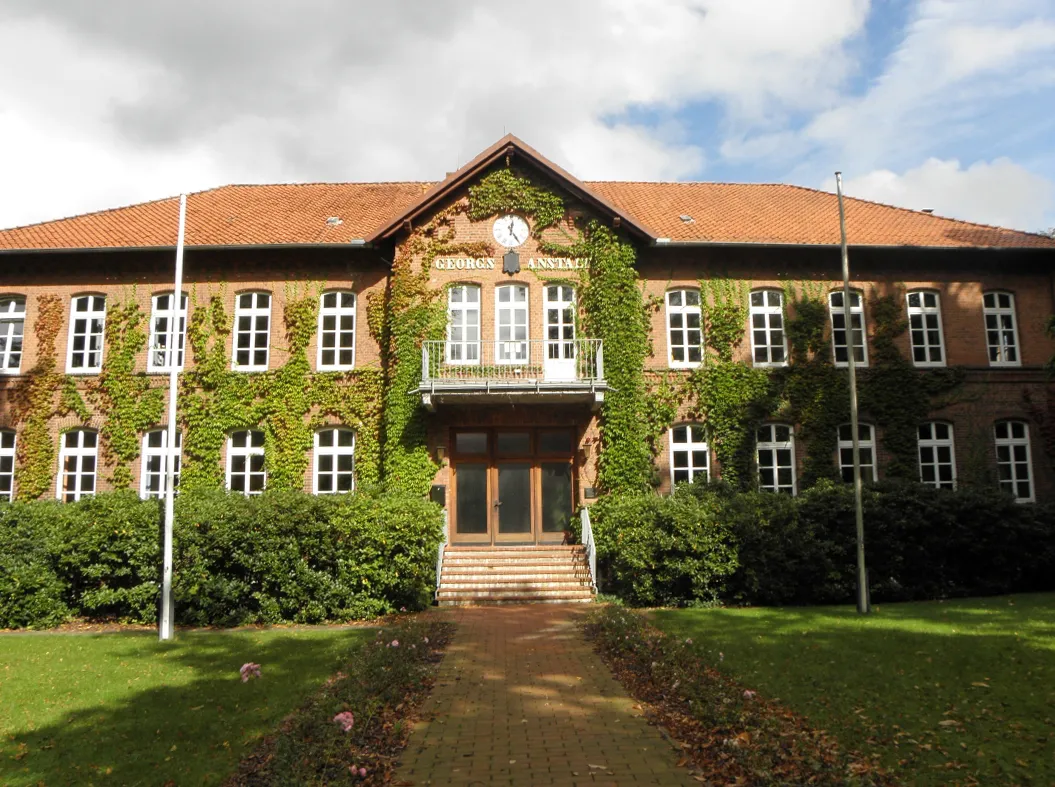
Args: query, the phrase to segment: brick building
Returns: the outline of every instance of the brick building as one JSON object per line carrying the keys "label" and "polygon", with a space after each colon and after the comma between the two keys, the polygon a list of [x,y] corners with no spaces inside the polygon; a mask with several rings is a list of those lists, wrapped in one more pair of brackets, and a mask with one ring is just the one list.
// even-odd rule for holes
{"label": "brick building", "polygon": [[[370,369],[391,387],[391,326],[375,315],[391,314],[394,270],[400,265],[418,275],[447,313],[446,337],[417,343],[422,359],[411,397],[425,426],[421,446],[439,468],[430,482],[444,489],[455,544],[559,542],[571,510],[598,493],[599,427],[610,392],[601,340],[581,332],[577,282],[588,273],[590,260],[559,256],[533,230],[532,217],[513,211],[473,218],[464,208],[468,189],[494,170],[512,166],[560,196],[566,214],[549,232],[573,233],[588,218],[602,222],[635,248],[639,283],[651,315],[650,378],[678,382],[706,361],[706,280],[733,281],[745,295],[745,322],[735,358],[747,365],[778,368],[788,364],[789,283],[805,283],[830,307],[828,349],[836,366],[845,364],[837,204],[832,194],[792,186],[704,183],[580,182],[513,137],[506,137],[440,183],[369,183],[227,186],[189,196],[183,298],[178,307],[171,288],[179,200],[167,199],[0,232],[0,497],[37,495],[71,500],[118,484],[158,495],[164,451],[163,410],[152,424],[121,421],[123,434],[134,428],[139,456],[111,447],[117,417],[137,403],[120,399],[108,382],[108,354],[115,352],[108,326],[119,306],[139,305],[146,342],[129,360],[133,400],[167,384],[169,319],[186,317],[215,297],[232,323],[224,344],[225,370],[251,376],[283,368],[294,354],[305,352],[312,373],[333,372],[334,381]],[[1043,368],[1054,350],[1045,328],[1055,309],[1055,239],[851,199],[846,206],[853,282],[854,351],[866,369],[873,353],[875,299],[893,294],[909,327],[895,341],[918,369],[956,369],[958,385],[918,426],[917,468],[923,481],[950,486],[968,481],[1001,484],[1024,502],[1053,497],[1054,398]],[[313,434],[294,484],[320,494],[350,489],[367,464],[375,481],[389,440],[374,417],[348,423],[317,403],[300,415]],[[655,484],[666,492],[674,482],[722,474],[695,402],[686,399],[662,434],[655,459]],[[260,425],[247,424],[226,434],[210,478],[251,495],[265,489],[276,470]],[[766,421],[756,434],[755,473],[762,488],[797,493],[805,451],[796,424]],[[888,459],[883,426],[862,413],[866,477],[883,478]],[[303,352],[291,337],[287,305],[315,298],[316,320]],[[439,226],[452,251],[423,256],[419,230]],[[847,459],[841,430],[830,459],[836,475]],[[184,369],[193,370],[200,359],[187,349]]]}

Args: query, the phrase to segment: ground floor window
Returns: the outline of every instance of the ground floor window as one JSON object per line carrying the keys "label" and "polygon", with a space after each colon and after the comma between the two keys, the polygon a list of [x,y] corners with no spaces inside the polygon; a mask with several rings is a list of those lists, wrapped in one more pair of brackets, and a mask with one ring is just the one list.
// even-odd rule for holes
{"label": "ground floor window", "polygon": [[314,480],[313,489],[316,494],[331,494],[349,492],[354,489],[354,464],[355,434],[353,430],[346,428],[329,428],[320,430],[315,433],[314,459]]}
{"label": "ground floor window", "polygon": [[0,430],[0,500],[12,500],[14,491],[15,432],[11,430]]}
{"label": "ground floor window", "polygon": [[921,482],[939,488],[956,489],[956,474],[953,431],[950,424],[941,422],[927,422],[918,426],[918,449]]}
{"label": "ground floor window", "polygon": [[757,429],[757,461],[759,477],[759,488],[763,491],[768,491],[796,495],[796,478],[794,457],[793,431],[791,426],[782,424],[767,424]]}
{"label": "ground floor window", "polygon": [[[148,432],[143,436],[141,482],[141,497],[145,499],[163,497],[166,490],[166,474],[165,459],[168,434],[166,429],[156,429]],[[175,449],[171,454],[174,465],[174,488],[178,488],[179,482],[181,451],[181,434],[178,430],[175,435]]]}
{"label": "ground floor window", "polygon": [[671,456],[671,479],[673,484],[692,482],[698,477],[709,480],[709,450],[702,424],[685,424],[671,428],[669,435]]}
{"label": "ground floor window", "polygon": [[246,430],[233,433],[229,438],[227,456],[227,489],[249,495],[260,495],[266,487],[266,472],[264,462],[264,432],[259,430]]}
{"label": "ground floor window", "polygon": [[[877,481],[877,476],[875,453],[874,430],[870,424],[859,424],[859,456],[862,482]],[[838,451],[841,476],[844,482],[853,483],[853,453],[852,432],[850,424],[843,424],[838,431]]]}
{"label": "ground floor window", "polygon": [[94,495],[96,487],[97,449],[97,432],[85,429],[76,429],[64,433],[61,438],[60,458],[59,463],[61,477],[58,492],[59,499],[65,502],[74,502],[86,497]]}
{"label": "ground floor window", "polygon": [[995,426],[995,440],[999,483],[1002,489],[1012,494],[1018,502],[1032,502],[1034,498],[1031,469],[1031,456],[1028,423],[1020,421],[1000,421]]}

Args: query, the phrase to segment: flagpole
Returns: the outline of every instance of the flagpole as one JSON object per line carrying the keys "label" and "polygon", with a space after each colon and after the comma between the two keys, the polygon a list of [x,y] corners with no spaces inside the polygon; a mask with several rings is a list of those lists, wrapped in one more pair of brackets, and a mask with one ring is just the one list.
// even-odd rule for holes
{"label": "flagpole", "polygon": [[844,321],[846,337],[850,395],[850,407],[856,530],[857,572],[857,610],[859,614],[869,614],[870,608],[865,558],[861,468],[860,461],[859,428],[855,354],[854,349],[848,252],[841,172],[835,172],[840,223]]}
{"label": "flagpole", "polygon": [[178,455],[176,451],[177,399],[180,352],[178,343],[183,331],[179,325],[182,312],[182,288],[186,206],[186,195],[181,193],[180,198],[173,298],[173,315],[170,319],[167,345],[169,368],[169,392],[166,449],[164,455],[165,479],[165,504],[163,552],[162,605],[158,639],[164,641],[172,639],[174,629],[173,620],[174,614],[172,590],[174,498],[175,492],[175,466],[174,457]]}

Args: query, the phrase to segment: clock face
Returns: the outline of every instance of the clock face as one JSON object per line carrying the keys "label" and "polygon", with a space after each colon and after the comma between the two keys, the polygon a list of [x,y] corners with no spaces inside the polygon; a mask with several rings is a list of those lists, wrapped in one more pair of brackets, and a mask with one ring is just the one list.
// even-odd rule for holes
{"label": "clock face", "polygon": [[515,248],[521,245],[528,239],[529,229],[527,222],[520,216],[509,214],[497,218],[493,226],[493,236],[499,244],[507,248]]}

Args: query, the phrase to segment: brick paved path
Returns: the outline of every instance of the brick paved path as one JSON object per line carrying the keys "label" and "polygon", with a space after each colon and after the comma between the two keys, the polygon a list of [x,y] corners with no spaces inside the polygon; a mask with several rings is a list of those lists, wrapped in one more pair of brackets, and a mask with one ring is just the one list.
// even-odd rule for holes
{"label": "brick paved path", "polygon": [[656,729],[648,725],[632,701],[581,636],[576,623],[585,610],[580,605],[464,608],[450,612],[459,628],[441,666],[436,685],[411,736],[395,778],[395,784],[434,785],[697,785],[687,770],[676,766],[677,752]]}

